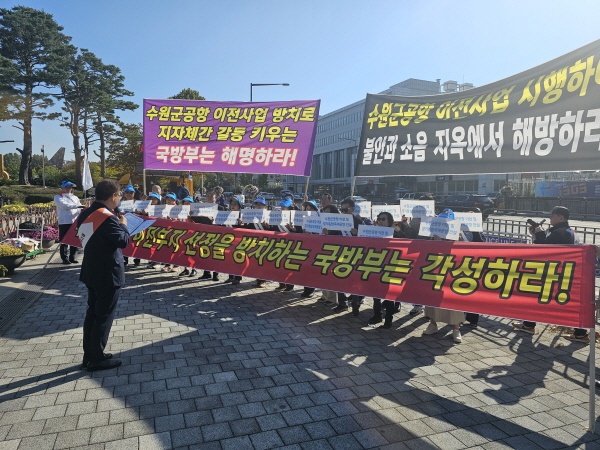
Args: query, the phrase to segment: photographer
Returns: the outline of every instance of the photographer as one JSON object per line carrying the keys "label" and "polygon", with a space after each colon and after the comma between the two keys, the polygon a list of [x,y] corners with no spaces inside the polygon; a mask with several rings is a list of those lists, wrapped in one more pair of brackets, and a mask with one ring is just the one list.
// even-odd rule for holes
{"label": "photographer", "polygon": [[[529,231],[534,237],[533,244],[575,244],[575,235],[568,223],[569,215],[569,211],[566,207],[560,206],[556,206],[551,210],[550,221],[550,227],[547,232],[542,231],[541,225],[544,221],[538,224],[529,219],[527,222],[530,226]],[[525,321],[521,322],[513,322],[512,326],[517,330],[523,331],[532,334],[536,334],[536,322]],[[573,334],[565,337],[568,339],[583,342],[589,342],[589,337],[585,329],[575,329]]]}

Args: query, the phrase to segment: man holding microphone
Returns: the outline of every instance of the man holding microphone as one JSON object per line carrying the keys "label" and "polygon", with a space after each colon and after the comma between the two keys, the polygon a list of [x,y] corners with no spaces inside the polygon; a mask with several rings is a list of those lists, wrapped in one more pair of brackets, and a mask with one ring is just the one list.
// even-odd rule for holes
{"label": "man holding microphone", "polygon": [[88,305],[83,327],[83,346],[84,354],[82,368],[92,371],[112,369],[121,365],[121,360],[112,359],[112,354],[104,352],[108,339],[121,289],[125,282],[124,258],[121,250],[128,245],[130,237],[127,227],[127,220],[116,209],[121,197],[119,184],[114,180],[103,180],[96,186],[96,201],[81,213],[77,220],[78,231],[84,250],[80,279],[88,288]]}

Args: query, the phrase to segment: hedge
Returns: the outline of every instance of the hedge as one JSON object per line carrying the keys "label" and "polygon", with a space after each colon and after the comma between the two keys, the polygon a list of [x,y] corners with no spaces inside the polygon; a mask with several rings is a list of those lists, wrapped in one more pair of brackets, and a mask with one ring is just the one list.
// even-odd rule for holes
{"label": "hedge", "polygon": [[[39,186],[15,185],[4,185],[0,187],[0,193],[4,198],[5,204],[8,199],[11,204],[21,204],[30,205],[36,203],[46,203],[54,201],[54,196],[59,192],[59,188],[55,187],[49,187],[45,189]],[[74,190],[73,193],[82,199],[83,199],[83,192]]]}

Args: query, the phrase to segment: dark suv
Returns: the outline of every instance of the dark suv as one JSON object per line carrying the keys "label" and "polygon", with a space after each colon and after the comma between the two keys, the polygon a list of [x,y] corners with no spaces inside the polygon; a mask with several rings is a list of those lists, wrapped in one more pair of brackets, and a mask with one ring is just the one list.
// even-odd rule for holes
{"label": "dark suv", "polygon": [[449,208],[459,212],[473,211],[477,208],[482,211],[483,220],[486,220],[488,216],[494,212],[494,201],[489,196],[482,194],[455,194],[448,197],[441,202],[436,202],[436,211],[441,212],[444,208]]}

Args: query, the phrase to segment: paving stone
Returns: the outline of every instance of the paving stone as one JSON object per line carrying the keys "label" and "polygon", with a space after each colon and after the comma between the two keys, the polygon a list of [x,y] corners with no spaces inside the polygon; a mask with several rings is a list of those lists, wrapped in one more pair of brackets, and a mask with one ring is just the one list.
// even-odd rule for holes
{"label": "paving stone", "polygon": [[89,443],[92,430],[90,429],[81,429],[78,430],[59,432],[55,443],[55,449],[74,448],[81,447]]}
{"label": "paving stone", "polygon": [[265,432],[254,434],[249,436],[251,440],[255,450],[274,448],[283,446],[284,444],[276,431],[265,431]]}

